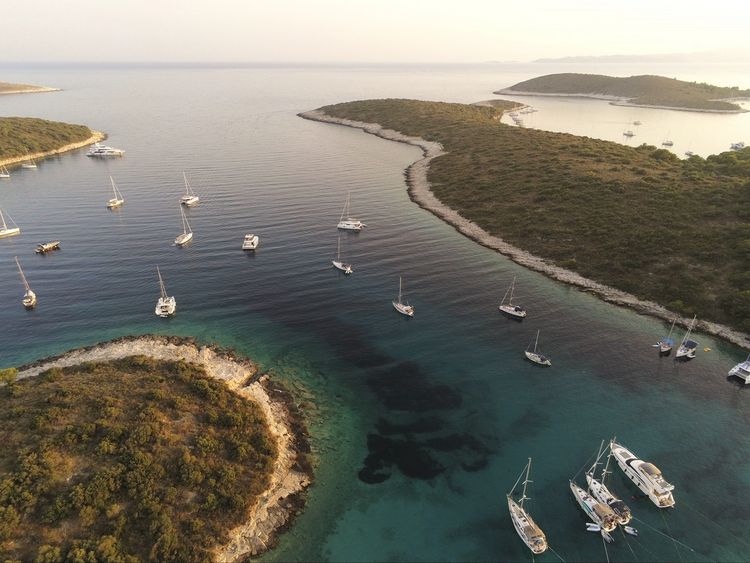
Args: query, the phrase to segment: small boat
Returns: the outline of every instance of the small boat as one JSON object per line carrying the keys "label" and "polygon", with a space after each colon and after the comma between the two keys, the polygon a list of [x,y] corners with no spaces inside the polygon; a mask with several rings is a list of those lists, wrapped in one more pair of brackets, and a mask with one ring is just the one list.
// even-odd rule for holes
{"label": "small boat", "polygon": [[628,506],[621,500],[611,493],[604,483],[606,477],[609,472],[608,469],[612,455],[610,450],[607,456],[607,461],[602,471],[600,479],[596,479],[595,474],[596,467],[599,463],[599,461],[609,448],[604,448],[604,443],[602,440],[596,460],[592,466],[586,474],[586,478],[589,490],[592,496],[600,502],[608,506],[615,513],[618,525],[626,526],[632,520],[632,514]]}
{"label": "small boat", "polygon": [[0,166],[0,178],[10,178],[10,174],[7,168],[3,165],[4,166]]}
{"label": "small boat", "polygon": [[750,384],[750,353],[746,360],[734,366],[728,373],[729,376],[734,376],[744,381],[745,384]]}
{"label": "small boat", "polygon": [[537,352],[538,341],[539,337],[539,329],[537,332],[536,339],[532,342],[534,342],[534,346],[533,351],[530,351],[531,343],[530,343],[525,352],[526,358],[535,363],[539,365],[546,366],[551,366],[551,360],[540,353]]}
{"label": "small boat", "polygon": [[25,291],[22,301],[23,306],[27,309],[32,309],[36,306],[37,302],[36,294],[32,291],[22,270],[19,262],[17,257],[14,257],[18,268],[19,274],[24,285]]}
{"label": "small boat", "polygon": [[183,229],[183,233],[177,236],[174,243],[179,246],[184,246],[193,239],[193,233],[183,209],[180,205],[180,210],[181,214]]}
{"label": "small boat", "polygon": [[623,135],[627,137],[631,137],[635,136],[635,133],[631,130],[627,130],[623,132]]}
{"label": "small boat", "polygon": [[15,223],[12,218],[13,217],[7,216],[13,226],[11,228],[7,225],[5,217],[0,208],[0,238],[8,237],[18,235],[21,233],[20,229]]}
{"label": "small boat", "polygon": [[176,300],[174,296],[168,296],[160,271],[157,265],[157,272],[160,288],[160,295],[155,308],[155,314],[160,317],[165,318],[174,315],[176,311]]}
{"label": "small boat", "polygon": [[41,254],[56,250],[60,248],[61,241],[56,240],[51,242],[43,243],[38,244],[35,250],[36,253]]}
{"label": "small boat", "polygon": [[22,163],[21,168],[28,169],[36,169],[37,165],[34,159],[29,157],[29,161]]}
{"label": "small boat", "polygon": [[86,154],[87,157],[98,157],[102,158],[111,157],[119,157],[124,155],[124,150],[114,148],[110,146],[102,145],[99,143],[95,143]]}
{"label": "small boat", "polygon": [[634,122],[633,120],[633,125],[638,126],[642,125],[642,122],[639,120],[635,120]]}
{"label": "small boat", "polygon": [[[512,282],[501,301],[501,303],[498,308],[502,313],[511,318],[519,321],[524,319],[527,315],[526,309],[519,305],[513,305],[512,302],[516,277],[514,277]],[[508,302],[506,304],[506,298],[508,298]]]}
{"label": "small boat", "polygon": [[111,175],[110,179],[113,190],[114,197],[108,200],[105,206],[110,209],[113,209],[121,206],[125,201],[121,193],[117,187]]}
{"label": "small boat", "polygon": [[609,533],[615,529],[617,525],[617,518],[613,511],[605,504],[598,501],[572,480],[569,482],[571,491],[575,499],[588,518],[591,519],[595,526],[586,525],[588,530],[592,531],[601,532],[606,541],[613,541]]}
{"label": "small boat", "polygon": [[693,327],[697,316],[694,316],[684,337],[675,355],[675,360],[680,359],[689,360],[695,358],[696,350],[698,346],[698,343],[690,338]]}
{"label": "small boat", "polygon": [[346,275],[353,273],[353,269],[351,265],[342,261],[340,256],[340,252],[341,242],[339,236],[337,243],[337,253],[336,258],[332,260],[332,265],[339,270],[343,271]]}
{"label": "small boat", "polygon": [[401,314],[409,317],[414,317],[414,307],[408,304],[408,302],[404,303],[402,297],[403,297],[402,286],[402,279],[403,278],[399,277],[399,291],[397,299],[392,302],[393,307]]}
{"label": "small boat", "polygon": [[684,154],[685,156],[690,157],[694,156],[695,154],[692,150],[688,150],[684,152]]}
{"label": "small boat", "polygon": [[745,144],[744,142],[738,142],[734,143],[730,143],[730,150],[735,150],[735,151],[744,149],[746,145]]}
{"label": "small boat", "polygon": [[622,470],[642,492],[646,494],[657,507],[662,508],[674,507],[675,502],[673,495],[674,486],[664,479],[660,470],[653,464],[642,460],[625,447],[617,443],[613,439],[610,443],[611,454],[615,459]]}
{"label": "small boat", "polygon": [[[524,508],[524,502],[530,498],[526,496],[527,485],[532,482],[529,478],[531,463],[530,457],[526,466],[522,472],[512,490],[506,495],[507,499],[510,516],[517,533],[531,551],[537,555],[545,552],[548,548],[546,537],[543,532]],[[513,499],[513,494],[521,479],[524,475],[525,472],[522,494],[518,501]]]}
{"label": "small boat", "polygon": [[668,335],[657,342],[654,346],[659,348],[659,354],[662,355],[667,356],[670,354],[674,344],[674,340],[671,338],[674,328],[676,321],[676,317],[672,324]]}
{"label": "small boat", "polygon": [[254,234],[249,233],[245,235],[242,245],[242,250],[254,250],[258,247],[259,243],[259,236]]}
{"label": "small boat", "polygon": [[350,191],[347,196],[337,228],[339,229],[346,230],[359,231],[367,226],[359,220],[355,218],[350,217]]}
{"label": "small boat", "polygon": [[674,144],[672,140],[666,139],[661,144],[666,147],[672,147]]}
{"label": "small boat", "polygon": [[180,203],[187,206],[193,206],[198,204],[200,200],[198,196],[195,194],[187,179],[184,171],[183,174],[186,190],[186,194],[180,198]]}

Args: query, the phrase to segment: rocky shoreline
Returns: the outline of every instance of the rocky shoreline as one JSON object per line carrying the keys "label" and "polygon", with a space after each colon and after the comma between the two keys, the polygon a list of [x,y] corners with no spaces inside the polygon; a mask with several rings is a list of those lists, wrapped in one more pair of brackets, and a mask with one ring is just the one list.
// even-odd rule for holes
{"label": "rocky shoreline", "polygon": [[[486,247],[496,250],[521,265],[544,274],[553,279],[579,288],[595,295],[606,302],[633,309],[639,313],[659,318],[671,322],[677,314],[654,302],[641,300],[633,295],[586,278],[577,273],[560,267],[508,243],[502,239],[492,235],[441,202],[432,192],[427,176],[430,160],[446,153],[441,145],[421,138],[408,136],[396,131],[383,128],[380,124],[355,121],[330,116],[318,109],[297,114],[305,119],[357,128],[385,139],[421,147],[424,156],[410,165],[405,172],[409,195],[414,202],[453,226],[461,233]],[[739,346],[750,348],[750,335],[732,329],[723,325],[707,321],[698,321],[697,330],[717,336]],[[678,316],[676,324],[687,327],[692,319]]]}
{"label": "rocky shoreline", "polygon": [[0,164],[5,166],[34,159],[42,159],[46,157],[63,153],[74,150],[96,143],[105,139],[107,135],[102,132],[91,130],[92,135],[87,139],[83,141],[68,144],[53,150],[28,154],[23,156],[18,156],[4,159],[0,159]]}
{"label": "rocky shoreline", "polygon": [[18,378],[32,377],[50,368],[73,366],[85,362],[108,361],[134,355],[143,355],[162,360],[182,360],[203,366],[209,376],[222,380],[236,393],[256,403],[265,414],[271,433],[276,440],[279,452],[268,488],[252,508],[245,523],[230,531],[231,540],[225,545],[218,547],[215,552],[215,561],[224,562],[241,561],[269,550],[276,544],[279,534],[288,528],[305,505],[305,491],[313,481],[313,470],[309,460],[310,446],[306,426],[294,399],[281,383],[260,372],[254,363],[226,348],[204,345],[191,338],[146,335],[121,338],[74,350],[58,356],[42,359],[18,368]]}

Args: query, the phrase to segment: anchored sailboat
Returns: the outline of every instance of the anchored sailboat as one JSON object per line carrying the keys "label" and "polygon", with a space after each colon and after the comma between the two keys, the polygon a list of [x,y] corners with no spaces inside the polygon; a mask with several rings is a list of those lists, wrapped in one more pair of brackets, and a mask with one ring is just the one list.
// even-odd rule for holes
{"label": "anchored sailboat", "polygon": [[155,308],[155,314],[160,317],[165,318],[175,314],[176,308],[176,300],[174,296],[168,296],[159,268],[157,265],[157,271],[160,288],[160,295]]}
{"label": "anchored sailboat", "polygon": [[698,343],[690,338],[697,315],[696,315],[691,322],[687,331],[675,355],[675,359],[682,359],[689,360],[695,358],[696,350],[698,346]]}
{"label": "anchored sailboat", "polygon": [[[30,157],[29,156],[29,160],[26,162],[22,163],[21,167],[27,169],[36,169],[37,165],[34,159]],[[28,153],[27,151],[27,155],[28,157]]]}
{"label": "anchored sailboat", "polygon": [[543,355],[537,351],[539,336],[540,331],[538,329],[536,337],[534,341],[534,346],[533,351],[530,351],[531,343],[530,343],[525,352],[526,358],[535,363],[539,365],[546,366],[551,366],[551,360]]}
{"label": "anchored sailboat", "polygon": [[[512,283],[506,292],[498,308],[502,313],[515,320],[522,320],[527,316],[527,312],[522,306],[512,304],[516,277],[514,276]],[[506,304],[506,298],[508,299]]]}
{"label": "anchored sailboat", "polygon": [[408,304],[408,302],[404,303],[402,299],[403,295],[402,288],[402,279],[403,278],[399,277],[399,291],[397,300],[392,301],[393,306],[397,311],[403,315],[410,317],[414,317],[414,307]]}
{"label": "anchored sailboat", "polygon": [[177,236],[175,240],[175,244],[179,246],[184,246],[193,239],[193,233],[183,209],[180,205],[180,210],[181,214],[183,229],[183,233]]}
{"label": "anchored sailboat", "polygon": [[124,199],[122,195],[116,185],[114,180],[112,176],[110,176],[110,179],[113,190],[114,197],[108,200],[106,205],[108,209],[113,209],[119,207],[124,203]]}
{"label": "anchored sailboat", "polygon": [[351,265],[342,261],[340,256],[341,252],[341,242],[340,237],[338,237],[337,246],[337,253],[336,258],[332,260],[332,265],[339,270],[343,271],[345,275],[353,273],[353,269]]}
{"label": "anchored sailboat", "polygon": [[367,226],[358,219],[349,216],[350,212],[350,191],[347,195],[346,201],[337,227],[337,229],[358,231]]}
{"label": "anchored sailboat", "polygon": [[31,309],[35,307],[37,303],[37,299],[36,294],[32,291],[22,270],[17,255],[15,259],[20,276],[25,289],[25,293],[22,299],[23,306],[27,309]]}
{"label": "anchored sailboat", "polygon": [[672,335],[676,320],[676,316],[672,324],[668,335],[657,342],[657,343],[653,346],[659,348],[659,354],[666,356],[670,354],[674,344],[674,340],[672,339]]}
{"label": "anchored sailboat", "polygon": [[600,502],[610,507],[616,516],[618,524],[625,526],[632,520],[632,514],[628,506],[621,500],[611,493],[604,483],[605,478],[609,472],[608,468],[612,455],[610,450],[607,456],[607,461],[602,471],[600,479],[597,480],[594,474],[600,459],[609,450],[604,445],[604,441],[601,442],[596,460],[589,470],[586,474],[586,478],[589,490],[592,496]]}
{"label": "anchored sailboat", "polygon": [[0,178],[10,178],[10,174],[7,168],[3,165],[4,166],[0,166]]}
{"label": "anchored sailboat", "polygon": [[735,376],[743,380],[745,384],[750,384],[750,353],[746,360],[734,366],[728,373],[729,376]]}
{"label": "anchored sailboat", "polygon": [[3,214],[0,208],[0,238],[8,237],[18,235],[20,234],[20,229],[15,223],[12,218],[8,214],[8,218],[13,226],[9,227]]}
{"label": "anchored sailboat", "polygon": [[673,495],[674,486],[664,479],[660,470],[653,464],[640,459],[632,452],[612,439],[610,443],[610,450],[618,465],[640,490],[646,494],[658,508],[674,507],[675,502]]}
{"label": "anchored sailboat", "polygon": [[603,538],[608,542],[612,542],[613,540],[609,533],[615,529],[617,525],[617,517],[610,507],[605,504],[598,501],[572,480],[569,482],[571,491],[575,499],[583,511],[592,520],[593,525],[587,524],[588,531],[600,532]]}
{"label": "anchored sailboat", "polygon": [[[510,516],[514,526],[519,536],[534,554],[540,554],[545,552],[548,548],[546,537],[543,532],[524,508],[524,502],[530,498],[526,496],[527,485],[532,482],[529,478],[531,463],[530,457],[526,466],[518,478],[512,490],[506,495],[507,499]],[[513,494],[522,477],[524,477],[522,494],[518,501],[513,499]]]}
{"label": "anchored sailboat", "polygon": [[198,204],[200,200],[199,198],[190,185],[186,177],[185,171],[183,172],[183,176],[186,189],[186,194],[181,197],[180,203],[187,206],[193,206]]}

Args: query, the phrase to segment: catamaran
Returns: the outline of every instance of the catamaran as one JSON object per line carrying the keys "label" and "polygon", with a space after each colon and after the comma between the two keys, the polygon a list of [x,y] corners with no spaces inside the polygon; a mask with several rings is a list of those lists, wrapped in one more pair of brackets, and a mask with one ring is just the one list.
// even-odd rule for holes
{"label": "catamaran", "polygon": [[673,495],[674,486],[664,479],[660,470],[653,464],[642,460],[625,447],[617,443],[613,439],[610,443],[611,454],[625,474],[635,483],[638,488],[648,496],[657,507],[662,508],[673,507],[675,503]]}
{"label": "catamaran", "polygon": [[242,245],[242,250],[254,250],[258,247],[259,243],[259,236],[251,233],[245,235]]}
{"label": "catamaran", "polygon": [[117,187],[111,175],[110,179],[113,190],[114,197],[108,200],[106,205],[108,209],[113,209],[121,206],[125,201],[121,193]]}
{"label": "catamaran", "polygon": [[602,471],[600,479],[596,479],[595,475],[595,471],[601,457],[606,453],[608,448],[604,448],[604,442],[602,440],[596,460],[586,474],[586,478],[589,490],[592,496],[600,502],[610,507],[616,516],[618,524],[625,526],[632,520],[632,514],[628,506],[621,500],[611,493],[604,483],[606,477],[609,472],[608,469],[612,455],[610,451],[607,456],[607,461]]}
{"label": "catamaran", "polygon": [[609,532],[613,531],[617,525],[617,517],[610,507],[605,504],[598,501],[572,480],[570,482],[570,489],[575,499],[583,511],[592,521],[594,525],[587,524],[587,529],[591,531],[600,532],[603,538],[608,542],[614,541]]}
{"label": "catamaran", "polygon": [[750,353],[745,361],[740,363],[734,366],[728,373],[729,376],[735,376],[743,380],[745,384],[750,384]]}
{"label": "catamaran", "polygon": [[25,293],[22,299],[23,306],[27,309],[31,309],[35,307],[37,303],[37,299],[36,294],[32,291],[22,270],[17,255],[15,258],[19,273],[25,289]]}
{"label": "catamaran", "polygon": [[397,311],[403,315],[410,317],[414,317],[414,307],[408,304],[408,302],[404,303],[402,299],[403,294],[402,289],[402,279],[403,278],[399,277],[399,291],[398,295],[397,300],[392,301],[392,305]]}
{"label": "catamaran", "polygon": [[187,180],[185,172],[183,172],[183,176],[186,189],[186,194],[181,197],[180,203],[187,206],[193,206],[198,204],[200,200],[198,196],[197,196]]}
{"label": "catamaran", "polygon": [[695,358],[696,350],[699,344],[695,341],[690,339],[691,333],[697,316],[694,316],[684,337],[675,355],[675,359],[682,359],[689,360]]}
{"label": "catamaran", "polygon": [[[512,283],[506,292],[498,308],[502,313],[515,320],[522,320],[527,316],[527,312],[522,306],[512,304],[516,277],[514,276]],[[507,304],[506,302],[506,298],[508,298]]]}
{"label": "catamaran", "polygon": [[347,195],[346,201],[337,227],[337,229],[358,231],[362,230],[366,225],[357,219],[349,216],[350,212],[350,191]]}
{"label": "catamaran", "polygon": [[657,342],[654,346],[659,349],[659,354],[666,356],[670,354],[674,344],[674,340],[672,339],[672,335],[676,320],[676,316],[672,324],[668,335]]}
{"label": "catamaran", "polygon": [[351,265],[342,261],[340,256],[341,252],[341,242],[340,237],[338,237],[337,246],[337,253],[336,258],[332,260],[332,265],[339,270],[343,271],[345,275],[353,273],[353,269]]}
{"label": "catamaran", "polygon": [[539,365],[546,366],[551,366],[551,360],[543,355],[537,351],[539,335],[540,331],[538,329],[536,337],[534,341],[534,346],[533,351],[530,350],[531,346],[531,342],[525,352],[526,358],[535,363]]}
{"label": "catamaran", "polygon": [[3,165],[4,166],[0,166],[0,178],[10,178],[10,174],[7,168]]}
{"label": "catamaran", "polygon": [[160,288],[160,295],[155,308],[155,314],[160,317],[165,318],[175,314],[176,308],[176,300],[174,296],[168,296],[160,271],[157,265],[157,271]]}
{"label": "catamaran", "polygon": [[180,210],[181,214],[183,229],[183,233],[177,236],[175,240],[175,244],[179,246],[183,246],[192,240],[193,236],[193,233],[183,209],[180,205]]}
{"label": "catamaran", "polygon": [[18,235],[20,234],[20,229],[15,223],[12,218],[13,217],[8,216],[8,220],[9,219],[13,226],[11,228],[7,225],[5,217],[2,212],[2,209],[0,209],[0,238],[8,237]]}
{"label": "catamaran", "polygon": [[[532,482],[529,478],[531,463],[530,457],[526,466],[519,476],[514,486],[506,496],[510,515],[513,524],[519,536],[534,554],[540,554],[545,552],[548,548],[546,537],[543,532],[524,508],[524,502],[530,498],[526,496],[527,485]],[[513,494],[522,477],[524,477],[522,494],[518,501],[513,499]]]}

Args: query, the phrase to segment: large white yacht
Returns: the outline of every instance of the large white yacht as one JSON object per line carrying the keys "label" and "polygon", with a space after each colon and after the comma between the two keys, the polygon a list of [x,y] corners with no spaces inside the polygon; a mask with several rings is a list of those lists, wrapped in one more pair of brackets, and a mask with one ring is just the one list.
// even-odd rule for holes
{"label": "large white yacht", "polygon": [[584,512],[594,523],[600,527],[603,537],[608,541],[613,541],[608,533],[614,530],[617,525],[617,517],[610,507],[598,501],[577,484],[571,480],[570,487],[572,494]]}
{"label": "large white yacht", "polygon": [[346,200],[337,228],[344,230],[361,231],[366,225],[359,220],[355,218],[350,217],[350,193],[348,193]]}
{"label": "large white yacht", "polygon": [[155,314],[160,317],[165,318],[174,315],[176,311],[176,300],[174,296],[168,296],[160,271],[157,265],[157,272],[159,280],[160,290],[160,295],[155,308]]}
{"label": "large white yacht", "polygon": [[672,492],[675,487],[664,479],[660,470],[653,464],[640,459],[628,449],[612,440],[610,444],[611,453],[624,473],[637,485],[639,489],[647,495],[657,507],[662,508],[674,507],[675,502]]}
{"label": "large white yacht", "polygon": [[739,378],[743,380],[745,384],[750,384],[750,354],[745,361],[734,366],[728,373],[729,376],[734,376]]}
{"label": "large white yacht", "polygon": [[[548,548],[546,537],[543,532],[524,508],[524,502],[530,498],[526,496],[527,484],[532,482],[528,479],[531,465],[531,458],[529,458],[527,465],[519,477],[514,487],[507,495],[508,508],[512,522],[519,536],[533,553],[538,555],[545,552]],[[525,476],[522,494],[518,501],[514,500],[512,495],[522,476],[524,476],[525,471]]]}
{"label": "large white yacht", "polygon": [[95,143],[91,148],[86,154],[86,156],[91,157],[112,157],[123,156],[125,150],[118,149],[108,146]]}

